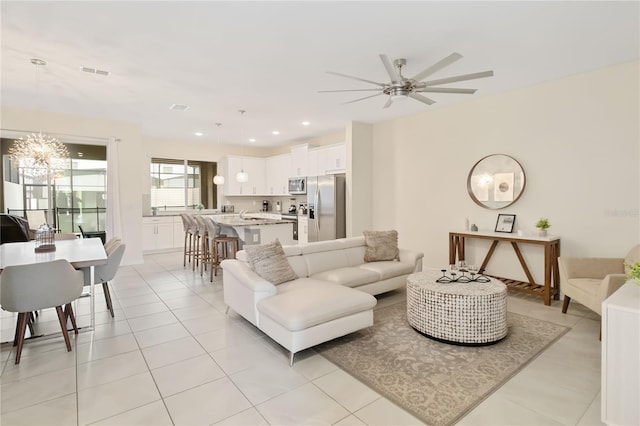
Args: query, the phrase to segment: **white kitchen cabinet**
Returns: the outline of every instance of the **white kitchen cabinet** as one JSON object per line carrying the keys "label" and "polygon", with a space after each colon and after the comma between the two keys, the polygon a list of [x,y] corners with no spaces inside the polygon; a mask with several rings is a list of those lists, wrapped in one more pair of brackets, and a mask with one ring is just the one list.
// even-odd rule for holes
{"label": "white kitchen cabinet", "polygon": [[337,145],[332,145],[326,148],[326,156],[324,164],[324,174],[328,174],[343,173],[346,168],[346,144],[335,144]]}
{"label": "white kitchen cabinet", "polygon": [[241,184],[243,195],[266,195],[266,166],[264,158],[252,157],[244,157],[244,170],[249,174],[248,182]]}
{"label": "white kitchen cabinet", "polygon": [[308,227],[308,220],[307,216],[298,216],[298,244],[307,244],[308,242],[308,236],[309,232]]}
{"label": "white kitchen cabinet", "polygon": [[344,173],[346,168],[346,145],[342,143],[339,144],[324,146],[312,149],[309,150],[307,154],[307,164],[308,176],[314,176],[340,173]]}
{"label": "white kitchen cabinet", "polygon": [[608,425],[640,425],[640,380],[640,342],[638,338],[640,334],[640,287],[632,281],[628,281],[602,303],[602,316],[601,397],[601,421]]}
{"label": "white kitchen cabinet", "polygon": [[170,216],[164,217],[144,217],[142,233],[143,237],[143,251],[169,250],[174,248],[174,217]]}
{"label": "white kitchen cabinet", "polygon": [[320,149],[310,149],[307,154],[307,176],[316,176],[320,174],[318,170],[319,159]]}
{"label": "white kitchen cabinet", "polygon": [[291,166],[290,170],[289,177],[304,177],[308,176],[308,144],[298,146],[291,148]]}
{"label": "white kitchen cabinet", "polygon": [[[265,185],[266,169],[264,158],[254,157],[229,156],[225,158],[225,183],[223,187],[224,196],[250,196],[257,195],[259,196],[266,195]],[[236,174],[242,170],[248,174],[248,181],[244,183],[240,183],[236,181]]]}
{"label": "white kitchen cabinet", "polygon": [[267,158],[265,162],[266,168],[266,195],[288,195],[288,180],[291,167],[291,154],[283,154]]}

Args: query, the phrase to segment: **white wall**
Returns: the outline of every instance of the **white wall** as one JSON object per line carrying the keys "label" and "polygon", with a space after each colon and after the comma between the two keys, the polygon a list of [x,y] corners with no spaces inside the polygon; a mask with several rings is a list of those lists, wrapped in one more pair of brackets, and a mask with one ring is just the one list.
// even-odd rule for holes
{"label": "white wall", "polygon": [[[448,263],[448,231],[462,230],[466,216],[482,230],[493,230],[498,213],[516,214],[516,229],[533,229],[537,218],[548,217],[552,225],[549,233],[561,235],[561,254],[569,256],[622,256],[640,240],[639,212],[640,198],[640,112],[639,61],[614,66],[490,97],[478,98],[458,106],[435,110],[374,125],[373,138],[373,223],[375,229],[399,229],[400,245],[425,252],[425,265],[441,268]],[[468,172],[479,159],[494,152],[511,155],[523,165],[528,181],[522,198],[511,207],[501,210],[487,210],[476,205],[467,194],[466,183]],[[511,247],[500,247],[489,266],[493,272],[524,279]],[[528,248],[524,251],[525,258],[533,263],[534,278],[541,281],[541,251]],[[486,251],[486,244],[473,243],[467,248],[473,261],[480,263]]]}
{"label": "white wall", "polygon": [[373,194],[372,177],[373,171],[372,164],[372,125],[353,121],[347,126],[345,138],[346,142],[346,163],[347,167],[346,180],[346,237],[361,235],[363,230],[372,229],[372,220],[373,216],[371,207]]}

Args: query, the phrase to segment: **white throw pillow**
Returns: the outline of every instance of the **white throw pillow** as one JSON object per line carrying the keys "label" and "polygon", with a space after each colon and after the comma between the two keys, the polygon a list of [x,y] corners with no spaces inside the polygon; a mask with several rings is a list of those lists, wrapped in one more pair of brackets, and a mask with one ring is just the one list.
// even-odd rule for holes
{"label": "white throw pillow", "polygon": [[388,231],[363,231],[366,245],[366,251],[364,257],[364,262],[399,260],[398,238],[398,234],[396,230],[392,230]]}
{"label": "white throw pillow", "polygon": [[247,254],[249,263],[252,269],[259,275],[266,280],[276,285],[293,280],[298,278],[288,262],[285,254],[280,242],[277,238],[275,241],[263,245],[245,246],[244,249]]}

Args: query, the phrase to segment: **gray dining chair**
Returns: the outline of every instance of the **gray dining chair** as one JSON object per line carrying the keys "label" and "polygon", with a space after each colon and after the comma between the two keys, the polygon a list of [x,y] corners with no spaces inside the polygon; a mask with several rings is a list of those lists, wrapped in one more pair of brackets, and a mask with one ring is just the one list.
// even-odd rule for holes
{"label": "gray dining chair", "polygon": [[32,312],[43,309],[55,307],[68,352],[72,350],[67,329],[67,320],[70,319],[75,333],[77,334],[77,327],[71,303],[81,295],[84,281],[82,272],[74,269],[68,261],[61,259],[52,261],[25,265],[6,266],[0,276],[0,304],[3,310],[18,313],[14,346],[17,346],[15,364],[19,364],[25,337],[26,328]]}
{"label": "gray dining chair", "polygon": [[[102,284],[106,304],[112,318],[114,316],[114,312],[108,282],[113,280],[120,265],[126,246],[119,238],[114,238],[105,243],[105,250],[107,254],[107,263],[103,265],[94,266],[94,284]],[[84,267],[84,285],[87,286],[91,285],[91,280],[90,269]]]}

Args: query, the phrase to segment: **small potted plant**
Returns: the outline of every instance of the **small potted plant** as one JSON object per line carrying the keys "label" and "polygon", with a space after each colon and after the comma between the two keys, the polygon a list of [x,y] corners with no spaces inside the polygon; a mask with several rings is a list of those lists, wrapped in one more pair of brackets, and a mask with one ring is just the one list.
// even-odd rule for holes
{"label": "small potted plant", "polygon": [[202,211],[204,208],[205,207],[201,204],[197,204],[196,207],[199,211]]}
{"label": "small potted plant", "polygon": [[151,207],[151,211],[153,216],[156,216],[157,214],[157,209],[159,208],[155,207]]}
{"label": "small potted plant", "polygon": [[624,266],[626,266],[626,271],[627,277],[631,280],[635,282],[635,284],[640,285],[640,262],[636,262],[634,263],[628,263]]}
{"label": "small potted plant", "polygon": [[546,218],[542,218],[537,221],[536,225],[536,229],[537,227],[539,231],[539,236],[546,236],[547,234],[547,229],[551,226],[548,219]]}

